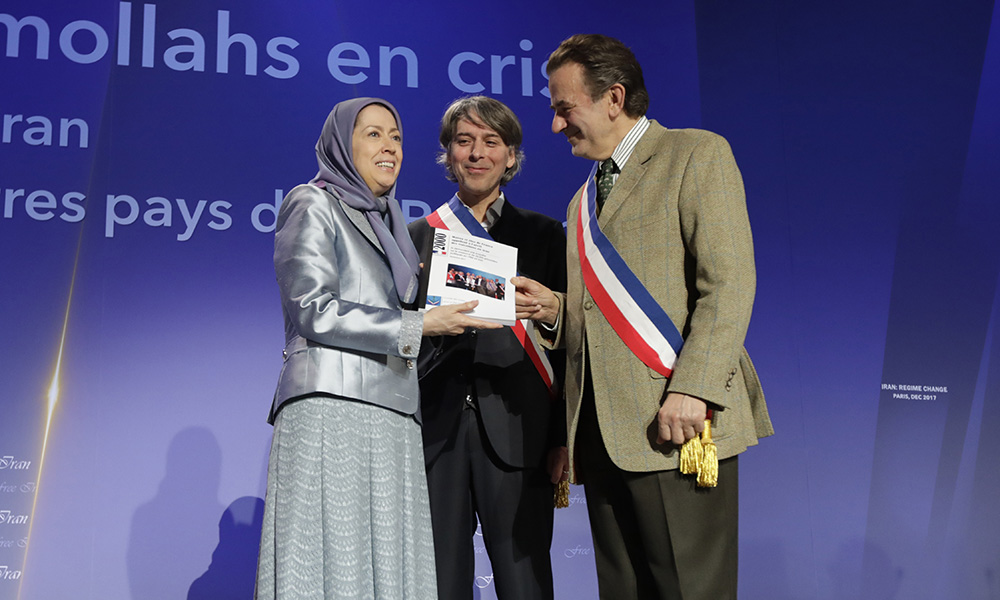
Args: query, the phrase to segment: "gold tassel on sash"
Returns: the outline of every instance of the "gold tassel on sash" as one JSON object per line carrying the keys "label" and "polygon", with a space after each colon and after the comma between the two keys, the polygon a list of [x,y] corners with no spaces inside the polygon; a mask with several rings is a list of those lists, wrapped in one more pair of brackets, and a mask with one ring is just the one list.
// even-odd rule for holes
{"label": "gold tassel on sash", "polygon": [[712,440],[711,429],[712,414],[710,412],[706,420],[704,429],[700,437],[695,437],[689,440],[681,447],[679,469],[682,474],[697,474],[696,482],[698,487],[716,487],[718,483],[718,461],[717,448]]}
{"label": "gold tassel on sash", "polygon": [[554,497],[554,504],[555,508],[565,508],[569,506],[569,484],[568,480],[561,480],[556,486]]}
{"label": "gold tassel on sash", "polygon": [[680,453],[680,472],[683,474],[697,474],[704,456],[704,451],[699,437],[695,437],[687,441],[682,447]]}
{"label": "gold tassel on sash", "polygon": [[701,438],[701,445],[703,448],[703,457],[698,470],[697,485],[700,487],[716,487],[718,483],[718,473],[719,467],[718,462],[717,449],[711,437],[711,420],[707,418]]}

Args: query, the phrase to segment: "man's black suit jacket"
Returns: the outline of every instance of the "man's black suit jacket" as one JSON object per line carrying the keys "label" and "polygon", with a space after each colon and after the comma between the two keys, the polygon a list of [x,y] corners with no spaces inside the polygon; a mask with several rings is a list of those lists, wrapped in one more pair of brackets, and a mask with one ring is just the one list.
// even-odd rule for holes
{"label": "man's black suit jacket", "polygon": [[[428,465],[450,446],[448,438],[464,409],[467,394],[474,393],[489,444],[503,463],[514,468],[543,467],[547,449],[565,444],[565,413],[562,393],[565,359],[562,351],[548,353],[555,374],[556,398],[550,397],[548,389],[509,327],[496,330],[467,332],[459,336],[425,337],[421,351],[421,408],[426,461]],[[518,247],[518,273],[534,279],[554,290],[566,290],[566,237],[561,223],[542,214],[517,208],[506,199],[499,218],[489,232],[495,241]],[[429,267],[433,229],[424,218],[409,225],[410,234],[425,266]],[[423,279],[417,306],[424,304],[427,282]],[[507,282],[505,289],[513,294],[513,287]]]}

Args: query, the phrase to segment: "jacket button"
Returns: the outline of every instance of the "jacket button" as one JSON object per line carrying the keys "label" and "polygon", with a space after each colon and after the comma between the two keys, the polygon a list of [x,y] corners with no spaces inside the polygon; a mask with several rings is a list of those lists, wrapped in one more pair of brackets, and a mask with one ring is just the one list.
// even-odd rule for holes
{"label": "jacket button", "polygon": [[591,300],[587,300],[586,302],[585,300],[584,306],[585,310],[589,310],[593,308],[594,304]]}
{"label": "jacket button", "polygon": [[404,355],[408,355],[412,353],[412,349],[411,345],[408,344],[403,346],[402,350]]}
{"label": "jacket button", "polygon": [[414,368],[414,361],[411,359],[407,359],[406,362],[407,368],[411,370]]}
{"label": "jacket button", "polygon": [[282,355],[283,359],[287,359],[288,355],[287,350],[282,349]]}

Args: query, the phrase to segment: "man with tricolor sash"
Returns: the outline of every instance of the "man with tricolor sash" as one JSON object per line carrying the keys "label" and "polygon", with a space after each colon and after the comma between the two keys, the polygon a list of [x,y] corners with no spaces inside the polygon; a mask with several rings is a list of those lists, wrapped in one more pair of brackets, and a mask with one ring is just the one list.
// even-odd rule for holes
{"label": "man with tricolor sash", "polygon": [[[426,339],[433,356],[421,360],[420,382],[425,456],[435,545],[439,598],[447,600],[473,598],[475,557],[473,543],[478,515],[498,599],[552,599],[553,587],[549,550],[552,536],[554,483],[566,478],[560,463],[553,475],[547,464],[562,455],[565,437],[562,386],[564,352],[545,353],[536,338],[532,320],[498,330],[469,331],[459,337]],[[514,206],[500,189],[520,170],[522,131],[518,119],[506,105],[492,98],[477,96],[458,99],[446,110],[441,123],[439,162],[445,166],[448,178],[458,183],[458,193],[429,216],[410,225],[410,234],[425,263],[429,265],[434,227],[493,239],[518,248],[517,271],[557,290],[565,290],[566,242],[562,224],[549,217]],[[475,281],[488,294],[498,292],[496,282]]]}
{"label": "man with tricolor sash", "polygon": [[[576,35],[562,42],[547,63],[554,132],[566,135],[575,156],[595,161],[590,174],[567,208],[568,289],[564,295],[528,278],[515,278],[518,317],[536,319],[545,346],[567,350],[566,392],[568,436],[566,459],[573,482],[585,485],[601,598],[734,599],[737,593],[738,487],[737,455],[773,432],[758,377],[743,346],[755,292],[753,247],[741,176],[727,142],[706,130],[668,130],[644,115],[649,104],[640,66],[631,51],[618,40],[600,35]],[[701,487],[702,477],[681,473],[681,449],[710,431],[714,487]]]}

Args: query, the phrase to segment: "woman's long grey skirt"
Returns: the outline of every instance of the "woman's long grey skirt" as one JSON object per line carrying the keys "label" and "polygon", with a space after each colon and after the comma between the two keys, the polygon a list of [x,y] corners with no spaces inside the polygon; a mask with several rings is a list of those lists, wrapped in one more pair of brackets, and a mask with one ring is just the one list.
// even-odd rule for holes
{"label": "woman's long grey skirt", "polygon": [[284,406],[275,419],[268,471],[264,520],[258,564],[256,598],[260,600],[400,599],[431,600],[437,598],[432,533],[420,427],[413,418],[371,404],[315,395]]}

